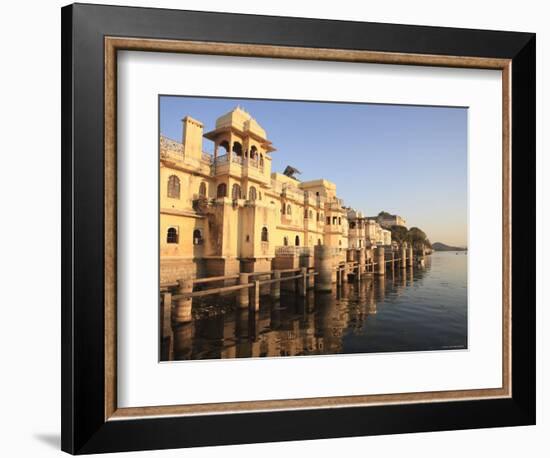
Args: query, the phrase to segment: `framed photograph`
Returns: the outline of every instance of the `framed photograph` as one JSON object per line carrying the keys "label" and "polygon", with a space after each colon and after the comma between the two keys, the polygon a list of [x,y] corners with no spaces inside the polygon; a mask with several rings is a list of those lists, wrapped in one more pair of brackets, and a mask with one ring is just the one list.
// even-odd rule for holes
{"label": "framed photograph", "polygon": [[62,449],[77,454],[535,424],[535,34],[78,4],[62,8]]}

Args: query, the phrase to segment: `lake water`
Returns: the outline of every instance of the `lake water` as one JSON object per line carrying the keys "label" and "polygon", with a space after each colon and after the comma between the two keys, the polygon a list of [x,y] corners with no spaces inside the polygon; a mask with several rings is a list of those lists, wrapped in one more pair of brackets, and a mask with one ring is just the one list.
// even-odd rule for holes
{"label": "lake water", "polygon": [[437,252],[426,258],[426,266],[401,271],[398,267],[393,272],[388,270],[385,277],[367,276],[357,283],[351,281],[332,293],[316,293],[309,291],[306,298],[283,292],[280,301],[274,302],[267,296],[262,298],[259,312],[254,313],[236,308],[234,297],[209,297],[193,304],[193,322],[174,329],[173,337],[161,346],[161,360],[177,360],[289,356],[356,353],[467,349],[467,255],[463,252]]}

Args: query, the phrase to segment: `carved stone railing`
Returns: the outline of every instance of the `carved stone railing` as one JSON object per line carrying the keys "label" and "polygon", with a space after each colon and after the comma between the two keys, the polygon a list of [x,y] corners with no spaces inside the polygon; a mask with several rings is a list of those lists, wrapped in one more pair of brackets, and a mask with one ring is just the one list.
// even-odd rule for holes
{"label": "carved stone railing", "polygon": [[309,256],[313,255],[313,247],[293,246],[279,246],[275,248],[275,256]]}
{"label": "carved stone railing", "polygon": [[183,159],[183,153],[172,150],[161,150],[160,154],[160,158],[163,160],[171,160],[182,161]]}
{"label": "carved stone railing", "polygon": [[215,159],[215,164],[218,165],[224,164],[228,163],[228,155],[226,154],[219,156]]}

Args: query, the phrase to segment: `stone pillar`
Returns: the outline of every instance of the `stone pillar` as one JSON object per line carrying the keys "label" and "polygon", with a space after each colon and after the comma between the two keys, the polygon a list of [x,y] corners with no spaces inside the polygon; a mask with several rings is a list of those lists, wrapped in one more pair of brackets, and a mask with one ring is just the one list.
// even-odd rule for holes
{"label": "stone pillar", "polygon": [[[238,304],[240,308],[245,308],[249,306],[249,288],[247,287],[239,290],[238,299]],[[239,284],[244,285],[249,283],[249,273],[239,273]]]}
{"label": "stone pillar", "polygon": [[356,255],[357,260],[359,263],[359,273],[362,275],[365,271],[366,256],[365,249],[360,247],[357,251],[357,257]]}
{"label": "stone pillar", "polygon": [[[177,324],[184,323],[192,321],[192,297],[185,297],[177,300],[175,305],[172,310],[172,322]],[[177,281],[178,285],[178,289],[177,294],[184,294],[191,293],[193,289],[193,281],[190,279],[181,279]]]}
{"label": "stone pillar", "polygon": [[371,273],[373,272],[372,265],[373,256],[373,252],[372,248],[367,248],[366,247],[365,252],[367,267],[367,272]]}
{"label": "stone pillar", "polygon": [[322,245],[316,245],[314,249],[314,264],[317,274],[315,277],[315,291],[332,291],[332,252],[329,246]]}
{"label": "stone pillar", "polygon": [[[299,264],[300,262],[300,267],[313,268],[314,266],[313,261],[313,253],[305,253],[300,256]],[[314,283],[313,277],[308,277],[307,282],[307,287],[308,289],[313,288]]]}
{"label": "stone pillar", "polygon": [[[278,281],[271,283],[271,288],[270,293],[272,298],[275,299],[279,299],[281,295],[280,290],[281,290],[279,281]],[[274,271],[272,275],[272,279],[275,280],[280,280],[282,274],[278,271]]]}
{"label": "stone pillar", "polygon": [[[276,270],[297,269],[300,267],[300,258],[295,251],[290,251],[295,247],[285,247],[289,249],[289,250],[279,254],[273,259],[272,264],[272,270]],[[293,281],[286,281],[281,283],[281,290],[295,292],[295,285]],[[282,276],[289,276],[287,273]]]}
{"label": "stone pillar", "polygon": [[412,245],[408,247],[407,260],[407,264],[409,267],[413,267],[414,259],[414,254]]}
{"label": "stone pillar", "polygon": [[375,273],[378,275],[385,275],[385,255],[384,248],[381,246],[376,247],[375,260],[377,264],[375,269]]}
{"label": "stone pillar", "polygon": [[307,288],[308,277],[307,276],[307,267],[302,267],[300,270],[300,275],[302,275],[302,277],[298,279],[298,293],[300,297],[304,297],[306,296]]}
{"label": "stone pillar", "polygon": [[392,248],[391,255],[391,267],[392,273],[395,267],[395,253]]}
{"label": "stone pillar", "polygon": [[172,295],[169,291],[163,294],[162,307],[162,338],[169,337],[172,335],[171,319],[172,299]]}
{"label": "stone pillar", "polygon": [[404,269],[406,268],[406,245],[404,244],[402,244],[400,248],[400,266],[403,270]]}
{"label": "stone pillar", "polygon": [[257,311],[259,310],[260,302],[260,283],[259,279],[254,281],[252,302],[250,303],[249,308],[252,311]]}

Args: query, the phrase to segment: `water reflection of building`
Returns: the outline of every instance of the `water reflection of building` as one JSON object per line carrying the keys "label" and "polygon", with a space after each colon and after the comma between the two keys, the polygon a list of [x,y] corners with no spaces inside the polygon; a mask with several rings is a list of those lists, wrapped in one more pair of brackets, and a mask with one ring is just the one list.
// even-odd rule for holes
{"label": "water reflection of building", "polygon": [[247,309],[232,308],[229,297],[223,308],[218,303],[216,308],[225,311],[211,316],[197,317],[194,322],[174,328],[172,346],[162,349],[162,359],[167,360],[294,356],[318,354],[338,354],[346,351],[344,344],[346,335],[364,333],[369,327],[369,316],[375,316],[381,309],[381,303],[389,306],[415,282],[420,282],[429,269],[429,262],[425,269],[397,269],[386,276],[366,276],[359,282],[345,283],[331,293],[315,293],[311,290],[305,299],[289,293],[280,301],[264,301],[259,312],[251,312]]}

